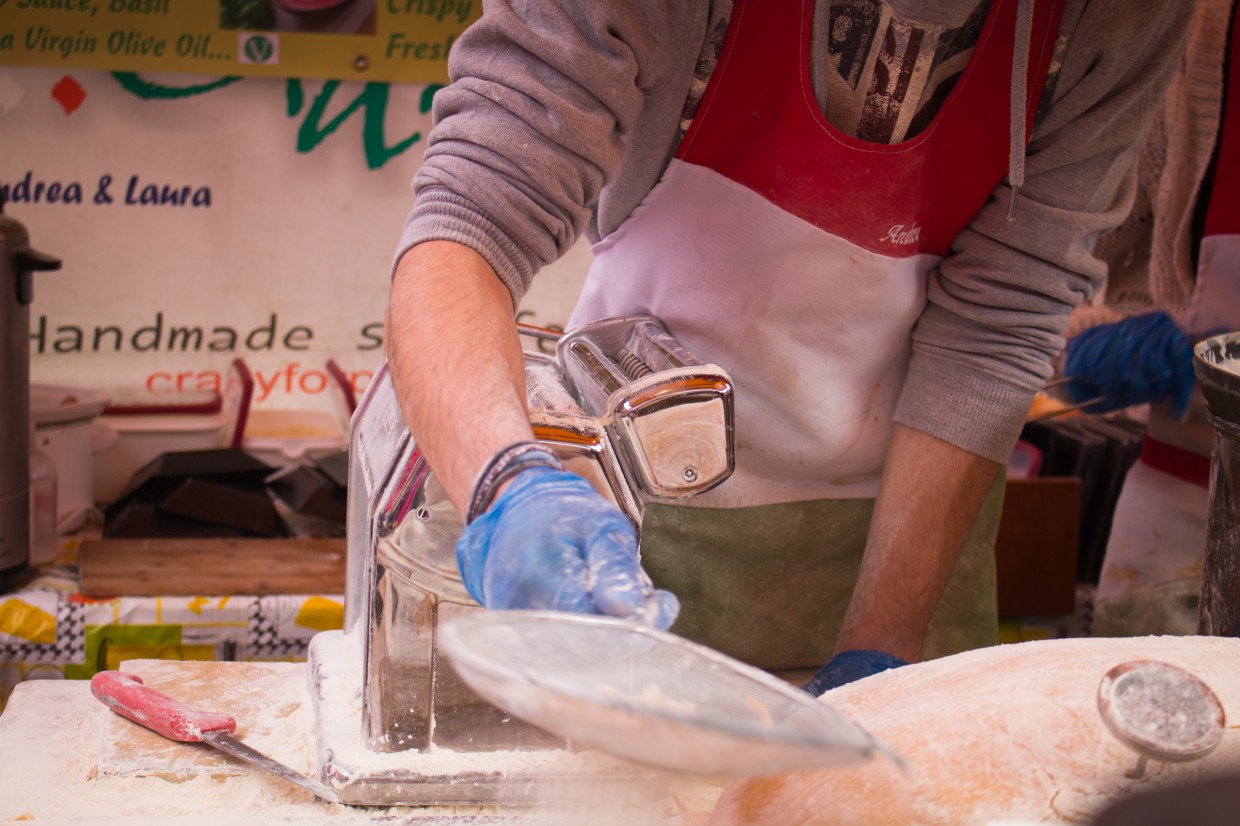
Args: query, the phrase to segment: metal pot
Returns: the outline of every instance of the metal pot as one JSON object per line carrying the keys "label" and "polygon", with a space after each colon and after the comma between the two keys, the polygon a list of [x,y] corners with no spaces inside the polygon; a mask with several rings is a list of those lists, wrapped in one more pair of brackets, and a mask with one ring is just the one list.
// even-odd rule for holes
{"label": "metal pot", "polygon": [[1212,451],[1206,547],[1203,555],[1202,585],[1197,632],[1205,635],[1240,636],[1240,343],[1240,332],[1231,332],[1202,340],[1194,348],[1194,368],[1206,402],[1214,435]]}

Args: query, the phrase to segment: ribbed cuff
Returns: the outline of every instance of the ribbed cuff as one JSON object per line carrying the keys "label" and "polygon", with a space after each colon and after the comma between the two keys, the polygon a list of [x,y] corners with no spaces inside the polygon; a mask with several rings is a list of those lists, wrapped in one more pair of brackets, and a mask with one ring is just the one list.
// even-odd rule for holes
{"label": "ribbed cuff", "polygon": [[893,418],[896,422],[955,445],[969,452],[1003,464],[1008,461],[1013,447],[1022,430],[1035,393],[925,355],[915,354]]}
{"label": "ribbed cuff", "polygon": [[393,272],[397,261],[411,247],[424,242],[438,240],[450,241],[473,249],[490,265],[512,295],[515,312],[530,285],[537,265],[530,251],[519,246],[497,227],[486,222],[470,202],[445,191],[431,189],[421,193],[417,203],[406,219],[393,261]]}

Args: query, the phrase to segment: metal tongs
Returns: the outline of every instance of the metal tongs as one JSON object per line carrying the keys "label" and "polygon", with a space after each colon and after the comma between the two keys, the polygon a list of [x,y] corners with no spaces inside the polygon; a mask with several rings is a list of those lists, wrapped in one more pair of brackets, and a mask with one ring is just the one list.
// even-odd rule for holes
{"label": "metal tongs", "polygon": [[[1073,412],[1084,410],[1105,400],[1106,396],[1097,396],[1081,402],[1072,403],[1027,419],[1026,424],[1038,422],[1053,418]],[[1043,387],[1043,392],[1062,387],[1073,381],[1072,377],[1064,376],[1049,382]]]}

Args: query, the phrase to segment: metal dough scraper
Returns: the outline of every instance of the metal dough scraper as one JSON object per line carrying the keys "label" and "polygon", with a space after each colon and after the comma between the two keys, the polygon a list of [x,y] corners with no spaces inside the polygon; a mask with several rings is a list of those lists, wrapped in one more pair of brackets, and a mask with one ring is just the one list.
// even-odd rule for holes
{"label": "metal dough scraper", "polygon": [[194,710],[144,684],[137,676],[117,671],[103,671],[95,674],[90,682],[92,694],[116,713],[169,739],[184,742],[202,742],[259,767],[299,786],[327,802],[340,803],[340,798],[324,785],[261,753],[232,736],[236,726],[235,720],[225,713]]}
{"label": "metal dough scraper", "polygon": [[746,777],[794,772],[859,761],[881,753],[903,768],[903,760],[858,725],[810,695],[765,672],[673,634],[624,620],[590,615],[536,611],[486,611],[463,616],[441,624],[438,643],[462,679],[483,698],[511,714],[568,740],[574,748],[595,749],[642,764],[678,773],[709,777]]}

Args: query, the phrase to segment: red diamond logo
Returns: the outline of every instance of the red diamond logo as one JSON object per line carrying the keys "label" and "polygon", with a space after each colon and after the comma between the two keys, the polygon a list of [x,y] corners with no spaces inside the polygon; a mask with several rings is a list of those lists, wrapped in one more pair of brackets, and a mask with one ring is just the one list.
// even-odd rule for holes
{"label": "red diamond logo", "polygon": [[59,102],[67,115],[71,115],[82,104],[86,97],[86,92],[74,78],[66,75],[52,88],[52,97]]}

